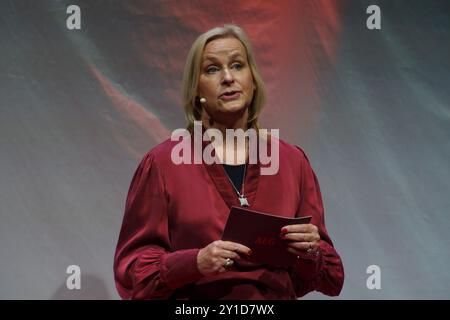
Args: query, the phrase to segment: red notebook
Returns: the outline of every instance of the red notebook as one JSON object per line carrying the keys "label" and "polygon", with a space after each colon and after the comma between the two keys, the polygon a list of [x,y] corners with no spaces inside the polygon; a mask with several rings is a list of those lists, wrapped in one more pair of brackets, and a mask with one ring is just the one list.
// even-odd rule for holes
{"label": "red notebook", "polygon": [[310,222],[312,216],[293,218],[277,216],[233,206],[230,211],[228,219],[222,236],[222,240],[235,242],[248,246],[252,251],[251,261],[282,267],[290,266],[295,262],[296,256],[287,250],[286,241],[280,238],[281,229],[283,226],[295,224],[305,224]]}

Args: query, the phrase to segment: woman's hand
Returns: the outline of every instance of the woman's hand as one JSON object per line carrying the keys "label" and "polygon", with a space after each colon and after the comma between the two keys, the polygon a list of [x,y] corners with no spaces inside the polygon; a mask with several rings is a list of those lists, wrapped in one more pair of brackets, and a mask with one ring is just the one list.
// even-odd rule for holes
{"label": "woman's hand", "polygon": [[318,230],[316,226],[312,224],[296,224],[286,226],[281,229],[281,238],[287,241],[288,251],[298,256],[306,253],[310,253],[317,254],[319,249],[320,240],[320,236]]}
{"label": "woman's hand", "polygon": [[197,263],[199,271],[204,275],[210,275],[224,272],[233,265],[235,259],[236,260],[242,259],[242,256],[251,256],[251,249],[241,244],[228,241],[216,240],[200,250],[197,256]]}

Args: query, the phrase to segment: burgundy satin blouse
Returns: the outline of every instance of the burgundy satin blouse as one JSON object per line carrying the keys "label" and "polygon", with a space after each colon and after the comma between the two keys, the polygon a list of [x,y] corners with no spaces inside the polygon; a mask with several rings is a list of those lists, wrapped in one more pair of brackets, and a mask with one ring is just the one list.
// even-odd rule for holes
{"label": "burgundy satin blouse", "polygon": [[312,215],[311,223],[319,227],[321,255],[298,259],[293,267],[281,269],[258,264],[240,264],[236,262],[232,270],[213,276],[202,276],[197,267],[197,252],[212,241],[220,239],[231,205],[240,206],[237,196],[221,164],[187,164],[175,165],[171,160],[172,147],[177,143],[169,139],[155,147],[144,156],[132,179],[125,206],[124,216],[114,259],[115,284],[122,299],[296,299],[315,289],[327,295],[338,295],[342,289],[344,278],[344,271],[341,259],[334,247],[325,227],[323,205],[318,181],[305,154],[300,148],[279,140],[279,172],[275,175],[260,175],[260,163],[248,165],[245,181],[245,193],[250,204],[250,209],[287,217]]}

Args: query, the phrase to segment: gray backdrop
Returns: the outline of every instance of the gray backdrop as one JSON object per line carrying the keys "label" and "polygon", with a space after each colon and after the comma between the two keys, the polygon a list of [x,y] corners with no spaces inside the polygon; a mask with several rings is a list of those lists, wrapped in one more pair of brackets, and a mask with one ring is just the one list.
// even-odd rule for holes
{"label": "gray backdrop", "polygon": [[[172,1],[0,1],[0,299],[117,299],[112,270],[113,256],[121,223],[126,195],[132,175],[144,153],[169,136],[171,131],[185,125],[179,97],[181,73],[189,46],[198,34],[213,26],[233,21],[246,29],[254,44],[256,56],[269,90],[269,101],[262,117],[263,127],[280,128],[281,137],[305,150],[319,179],[324,199],[327,227],[344,262],[346,277],[341,299],[446,299],[450,297],[450,238],[448,230],[450,226],[450,1],[333,1],[315,0],[270,2],[202,1],[176,3]],[[369,4],[378,4],[382,11],[382,30],[368,30],[366,9]],[[73,264],[80,266],[82,290],[66,289],[66,267]],[[81,9],[81,30],[67,30],[68,4],[78,4]],[[366,268],[375,264],[381,268],[381,290],[368,290]],[[314,292],[305,298],[328,298]]]}

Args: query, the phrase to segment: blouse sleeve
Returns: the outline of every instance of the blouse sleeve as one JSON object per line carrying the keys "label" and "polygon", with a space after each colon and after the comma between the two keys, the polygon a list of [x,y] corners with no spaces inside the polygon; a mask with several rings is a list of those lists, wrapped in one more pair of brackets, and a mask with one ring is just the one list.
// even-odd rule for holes
{"label": "blouse sleeve", "polygon": [[330,296],[338,296],[343,286],[344,278],[344,271],[342,262],[340,257],[335,249],[326,229],[325,224],[324,211],[321,193],[318,180],[305,153],[299,148],[302,153],[301,170],[301,178],[300,202],[297,216],[303,216],[312,215],[311,223],[318,227],[321,239],[319,251],[318,255],[307,254],[300,256],[296,263],[292,268],[290,273],[292,278],[297,296],[300,297],[314,290],[318,291]]}
{"label": "blouse sleeve", "polygon": [[176,289],[190,283],[194,282],[202,277],[197,267],[197,259],[198,249],[191,249],[171,251],[170,239],[168,227],[168,197],[164,190],[163,178],[156,165],[153,154],[149,152],[140,163],[132,179],[126,200],[124,216],[114,258],[114,270],[116,286],[119,294],[123,299],[168,299]]}

